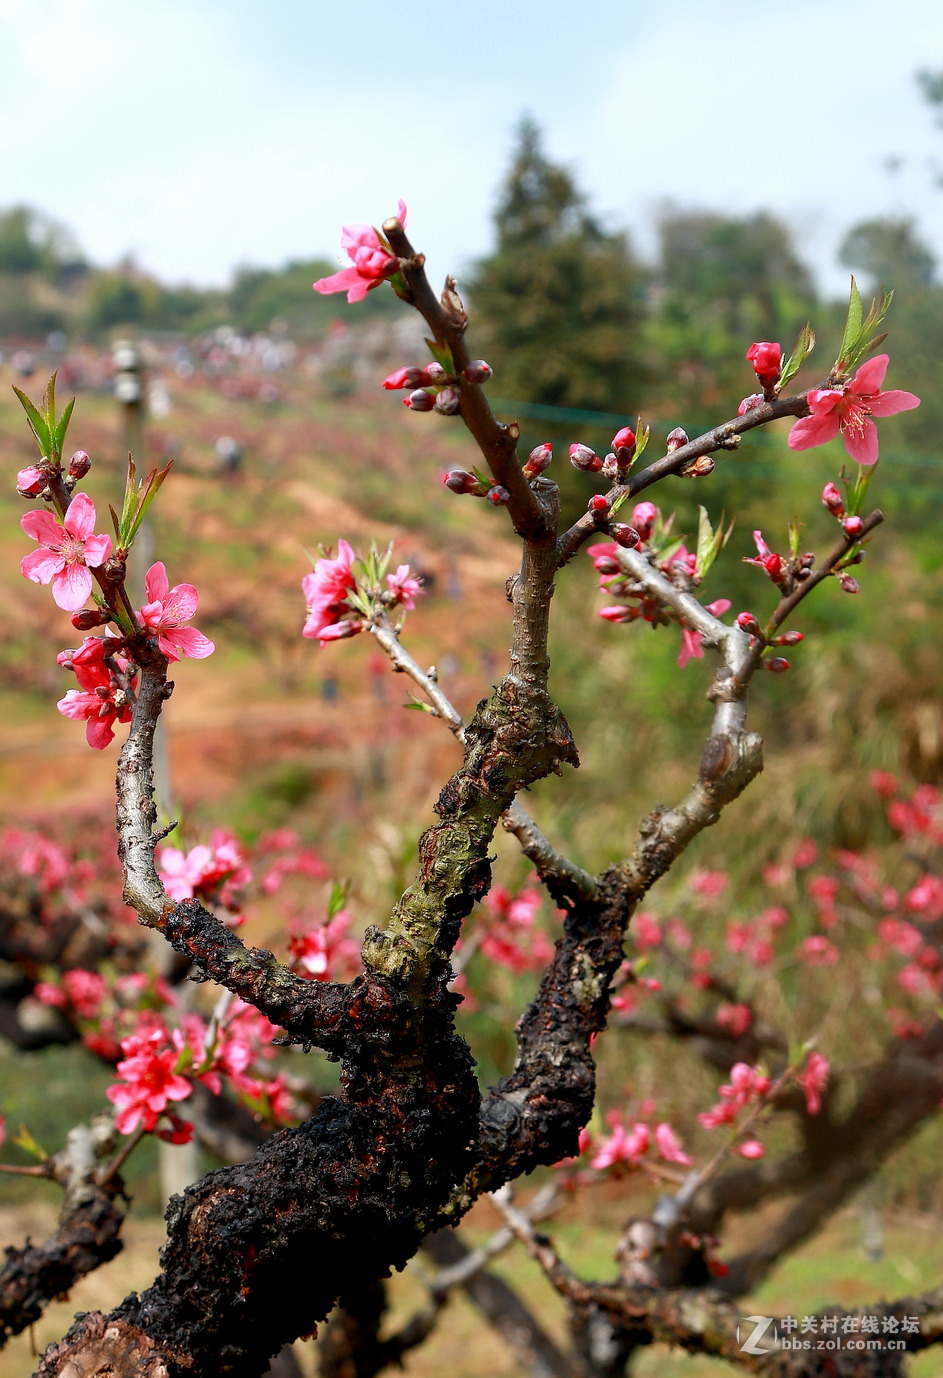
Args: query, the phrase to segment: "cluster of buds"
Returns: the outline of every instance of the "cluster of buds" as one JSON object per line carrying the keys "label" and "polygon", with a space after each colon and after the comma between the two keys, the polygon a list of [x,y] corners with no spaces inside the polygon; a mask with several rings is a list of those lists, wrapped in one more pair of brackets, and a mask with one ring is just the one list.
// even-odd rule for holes
{"label": "cluster of buds", "polygon": [[798,584],[804,583],[811,575],[815,560],[814,552],[784,556],[770,549],[760,530],[754,530],[753,535],[757,550],[756,557],[744,557],[744,563],[749,563],[763,570],[774,584],[786,595],[790,594]]}
{"label": "cluster of buds", "polygon": [[447,471],[441,478],[445,486],[455,493],[487,498],[494,505],[499,506],[506,505],[510,500],[510,492],[493,478],[487,478],[478,471],[471,472],[460,469]]}
{"label": "cluster of buds", "polygon": [[58,712],[72,719],[86,721],[86,738],[90,746],[99,750],[104,749],[114,738],[114,722],[130,722],[134,691],[135,666],[118,654],[125,646],[121,638],[105,637],[86,637],[79,649],[62,651],[57,657],[57,664],[75,673],[80,688],[71,690],[57,703]]}
{"label": "cluster of buds", "polygon": [[845,506],[840,491],[834,483],[830,482],[825,485],[822,494],[822,502],[826,509],[839,520],[844,534],[849,538],[856,539],[861,535],[864,525],[863,519],[857,515],[847,515]]}
{"label": "cluster of buds", "polygon": [[354,636],[364,630],[377,609],[401,606],[407,611],[414,610],[416,597],[421,591],[421,581],[412,575],[409,564],[399,565],[394,573],[387,573],[393,546],[382,556],[373,550],[359,562],[350,544],[341,538],[336,557],[321,556],[313,570],[302,579],[308,615],[301,635],[310,639],[318,638],[320,645]]}
{"label": "cluster of buds", "polygon": [[600,473],[613,483],[624,483],[625,476],[647,439],[647,427],[640,445],[635,432],[629,425],[619,430],[613,438],[611,451],[603,459],[591,447],[579,442],[572,443],[569,449],[569,458],[573,467],[583,472]]}
{"label": "cluster of buds", "polygon": [[405,407],[420,412],[435,411],[443,415],[455,415],[460,409],[460,383],[481,385],[490,379],[493,371],[485,360],[472,360],[458,375],[451,374],[441,362],[434,361],[424,366],[406,366],[396,370],[384,380],[382,385],[387,391],[409,389],[409,395],[403,399]]}
{"label": "cluster of buds", "polygon": [[772,390],[779,379],[782,368],[782,347],[777,343],[765,341],[753,343],[747,351],[746,358],[753,366],[755,374],[766,392]]}
{"label": "cluster of buds", "polygon": [[[21,497],[30,500],[40,497],[51,501],[51,494],[48,486],[51,479],[61,472],[61,467],[43,456],[37,465],[27,466],[17,473],[17,491]],[[71,492],[77,483],[89,473],[92,463],[90,456],[83,450],[78,450],[72,455],[64,482],[66,489]]]}

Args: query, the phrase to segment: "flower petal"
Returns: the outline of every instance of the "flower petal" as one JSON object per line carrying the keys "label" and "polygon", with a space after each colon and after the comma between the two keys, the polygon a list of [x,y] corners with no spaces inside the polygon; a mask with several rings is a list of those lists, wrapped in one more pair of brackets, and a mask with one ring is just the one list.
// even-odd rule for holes
{"label": "flower petal", "polygon": [[47,584],[64,568],[65,560],[63,556],[52,550],[47,545],[42,545],[39,549],[32,551],[21,560],[20,567],[22,575],[33,582],[40,584]]}
{"label": "flower petal", "polygon": [[880,389],[885,377],[889,362],[889,357],[886,353],[872,358],[861,365],[854,377],[848,385],[848,391],[860,395],[869,395],[877,393]]}
{"label": "flower petal", "polygon": [[[212,654],[215,649],[215,644],[195,628],[190,627],[175,628],[158,639],[161,649],[167,654],[164,648],[165,642],[170,640],[177,651],[190,658],[202,659]],[[177,655],[172,659],[179,659]]]}
{"label": "flower petal", "polygon": [[162,561],[158,561],[149,567],[145,575],[145,588],[149,602],[163,602],[167,598],[170,588],[165,566]]}
{"label": "flower petal", "polygon": [[875,463],[878,457],[879,447],[877,428],[872,420],[865,418],[853,431],[843,431],[843,439],[847,453],[860,464],[869,466]]}
{"label": "flower petal", "polygon": [[101,750],[108,746],[114,738],[114,733],[112,725],[115,715],[110,713],[104,717],[94,716],[89,718],[86,727],[86,736],[88,744],[96,750]]}
{"label": "flower petal", "polygon": [[111,537],[106,534],[92,535],[85,542],[85,561],[88,566],[97,568],[104,564],[111,552]]}
{"label": "flower petal", "polygon": [[96,518],[95,508],[93,503],[86,493],[82,492],[76,495],[72,500],[63,520],[63,524],[67,532],[78,540],[86,541],[93,535]]}
{"label": "flower petal", "polygon": [[21,529],[36,540],[48,546],[58,546],[63,540],[63,528],[53,517],[50,512],[44,510],[30,512],[21,517]]}
{"label": "flower petal", "polygon": [[362,247],[372,250],[380,249],[381,245],[379,237],[374,227],[366,224],[351,224],[342,227],[341,246],[352,257],[352,251]]}
{"label": "flower petal", "polygon": [[57,709],[62,715],[75,720],[83,720],[97,714],[101,705],[101,700],[94,693],[86,693],[72,688],[56,705]]}
{"label": "flower petal", "polygon": [[199,601],[199,596],[195,586],[188,584],[179,584],[172,589],[168,596],[164,598],[164,614],[169,624],[180,624],[190,621],[195,614]]}
{"label": "flower petal", "polygon": [[787,442],[790,449],[802,450],[823,444],[833,439],[839,434],[840,418],[837,412],[830,412],[824,415],[802,418],[794,424],[789,434]]}
{"label": "flower petal", "polygon": [[888,416],[920,406],[921,399],[908,392],[899,390],[887,390],[870,398],[867,405],[873,416]]}
{"label": "flower petal", "polygon": [[328,277],[320,279],[313,284],[313,289],[322,294],[329,294],[353,290],[355,285],[362,282],[361,277],[356,268],[351,267],[342,270]]}
{"label": "flower petal", "polygon": [[76,611],[82,608],[90,596],[92,589],[92,576],[85,565],[76,561],[71,561],[53,577],[53,598],[58,606],[67,611]]}

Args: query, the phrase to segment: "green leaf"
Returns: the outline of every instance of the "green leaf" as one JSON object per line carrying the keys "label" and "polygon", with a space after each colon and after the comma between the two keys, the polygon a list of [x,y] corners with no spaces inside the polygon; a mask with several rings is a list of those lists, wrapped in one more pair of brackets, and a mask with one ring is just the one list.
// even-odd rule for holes
{"label": "green leaf", "polygon": [[434,716],[438,716],[437,710],[428,704],[417,700],[412,700],[403,706],[408,709],[416,711],[420,711]]}
{"label": "green leaf", "polygon": [[13,390],[26,412],[29,425],[43,457],[49,457],[52,446],[52,439],[43,416],[24,392],[14,385]]}
{"label": "green leaf", "polygon": [[727,542],[733,529],[733,522],[725,533],[723,526],[724,513],[716,530],[713,530],[706,509],[699,505],[699,518],[696,553],[696,572],[700,579],[706,577],[721,550]]}
{"label": "green leaf", "polygon": [[810,323],[807,322],[800,332],[795,347],[782,369],[779,380],[779,386],[780,390],[786,386],[797,373],[815,346],[816,338]]}
{"label": "green leaf", "polygon": [[350,887],[350,880],[339,881],[333,880],[327,908],[328,921],[332,920],[346,905]]}
{"label": "green leaf", "polygon": [[862,305],[860,293],[854,277],[852,275],[849,304],[845,327],[838,358],[837,367],[843,371],[848,365],[848,359],[854,347],[860,336],[862,317]]}
{"label": "green leaf", "polygon": [[432,339],[425,337],[425,342],[434,358],[445,370],[450,376],[454,374],[455,368],[451,352],[447,346],[441,345]]}
{"label": "green leaf", "polygon": [[67,405],[61,417],[54,427],[54,437],[59,456],[61,456],[62,449],[76,400],[74,396]]}
{"label": "green leaf", "polygon": [[11,1138],[11,1142],[18,1146],[41,1162],[47,1161],[49,1156],[25,1125],[21,1124],[17,1135]]}
{"label": "green leaf", "polygon": [[797,558],[799,553],[800,536],[802,524],[795,517],[790,523],[788,530],[790,551],[793,558]]}

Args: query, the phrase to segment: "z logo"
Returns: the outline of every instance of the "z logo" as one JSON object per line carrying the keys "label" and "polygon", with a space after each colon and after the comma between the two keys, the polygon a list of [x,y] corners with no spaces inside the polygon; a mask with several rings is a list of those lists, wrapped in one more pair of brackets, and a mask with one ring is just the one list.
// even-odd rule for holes
{"label": "z logo", "polygon": [[740,1326],[737,1327],[737,1339],[742,1352],[753,1355],[764,1355],[770,1353],[772,1348],[778,1348],[778,1337],[774,1329],[771,1347],[761,1347],[760,1342],[773,1322],[773,1318],[759,1315],[752,1315],[743,1318],[744,1322],[754,1323],[754,1328],[752,1332],[744,1342],[740,1343]]}

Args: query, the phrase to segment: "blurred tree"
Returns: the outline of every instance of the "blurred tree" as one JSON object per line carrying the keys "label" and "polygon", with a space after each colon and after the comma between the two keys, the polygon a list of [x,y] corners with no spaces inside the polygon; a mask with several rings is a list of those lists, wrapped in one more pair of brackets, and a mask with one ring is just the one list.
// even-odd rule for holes
{"label": "blurred tree", "polygon": [[656,308],[649,334],[654,351],[660,357],[669,397],[697,419],[710,416],[717,399],[747,382],[736,360],[746,345],[755,340],[779,340],[786,344],[808,317],[816,296],[809,272],[797,256],[789,228],[766,211],[738,219],[704,211],[686,212],[669,208],[659,223],[660,254],[654,293]]}
{"label": "blurred tree", "polygon": [[869,274],[874,287],[893,282],[898,295],[933,282],[936,263],[932,250],[918,238],[914,221],[910,218],[878,219],[861,222],[849,231],[839,249],[839,262],[853,270]]}
{"label": "blurred tree", "polygon": [[496,370],[495,392],[515,400],[629,413],[637,406],[644,373],[639,335],[644,312],[645,276],[622,233],[607,233],[589,212],[570,172],[544,157],[538,127],[527,117],[519,127],[517,148],[496,209],[497,249],[476,265],[469,285],[480,333],[482,352]]}

